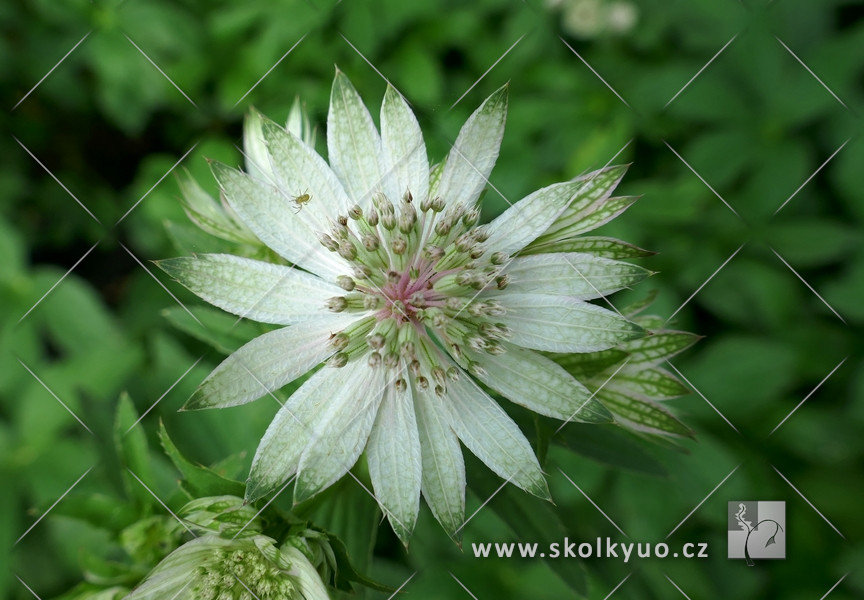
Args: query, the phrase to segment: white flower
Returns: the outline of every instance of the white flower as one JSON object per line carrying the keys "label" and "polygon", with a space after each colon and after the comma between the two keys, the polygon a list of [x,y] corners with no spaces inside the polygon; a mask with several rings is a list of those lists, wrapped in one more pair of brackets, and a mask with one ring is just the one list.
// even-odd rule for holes
{"label": "white flower", "polygon": [[330,600],[327,591],[317,572],[301,551],[287,544],[278,549],[274,540],[264,535],[227,539],[214,535],[204,535],[184,544],[161,561],[145,579],[125,600]]}
{"label": "white flower", "polygon": [[634,199],[609,197],[626,168],[612,167],[538,190],[515,204],[487,226],[478,226],[477,202],[498,155],[506,117],[507,87],[497,90],[468,119],[445,161],[430,169],[421,130],[407,103],[394,88],[388,86],[381,110],[381,133],[346,76],[336,71],[327,126],[328,163],[292,131],[255,116],[247,127],[246,150],[253,163],[247,174],[214,162],[213,171],[232,210],[250,231],[290,266],[225,255],[204,255],[160,261],[159,266],[206,301],[239,316],[284,327],[258,337],[231,355],[209,375],[187,404],[188,409],[237,406],[262,397],[325,363],[284,403],[260,443],[249,476],[247,499],[262,497],[295,475],[294,502],[306,500],[342,478],[365,450],[375,495],[398,536],[407,544],[418,514],[421,491],[432,511],[451,536],[457,536],[464,521],[465,472],[460,441],[501,477],[538,497],[549,498],[545,479],[527,438],[480,383],[518,404],[556,419],[595,422],[611,421],[610,412],[578,381],[540,352],[567,353],[599,351],[642,335],[640,326],[588,301],[638,282],[650,272],[616,259],[639,254],[632,246],[604,237],[577,237],[621,213]]}

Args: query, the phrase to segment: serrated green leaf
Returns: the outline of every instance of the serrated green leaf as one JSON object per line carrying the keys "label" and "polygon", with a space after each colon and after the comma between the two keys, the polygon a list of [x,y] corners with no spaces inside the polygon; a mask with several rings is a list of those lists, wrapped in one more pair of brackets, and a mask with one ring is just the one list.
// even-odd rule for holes
{"label": "serrated green leaf", "polygon": [[159,437],[164,450],[173,464],[183,476],[183,487],[189,491],[193,497],[230,495],[244,497],[245,487],[243,483],[228,479],[203,466],[194,464],[183,456],[170,438],[164,423],[160,422]]}
{"label": "serrated green leaf", "polygon": [[549,242],[541,244],[533,244],[519,253],[519,255],[531,255],[545,253],[556,253],[569,252],[586,253],[605,258],[620,260],[624,259],[641,258],[656,254],[656,253],[610,237],[586,236]]}
{"label": "serrated green leaf", "polygon": [[548,353],[545,355],[563,367],[579,381],[584,381],[598,374],[618,366],[627,359],[629,353],[617,348],[612,348],[604,351],[587,353],[559,354]]}
{"label": "serrated green leaf", "polygon": [[669,330],[653,331],[643,338],[628,342],[623,347],[631,355],[627,366],[639,365],[643,367],[654,366],[676,355],[699,341],[702,336],[687,332]]}
{"label": "serrated green leaf", "polygon": [[681,383],[678,379],[668,372],[659,368],[649,368],[631,369],[629,364],[607,383],[607,388],[624,392],[632,391],[655,400],[662,400],[674,398],[689,394],[690,390]]}
{"label": "serrated green leaf", "polygon": [[648,400],[637,398],[629,394],[611,390],[607,386],[597,391],[597,397],[614,413],[621,424],[639,430],[654,433],[692,437],[692,431],[669,412],[655,403]]}

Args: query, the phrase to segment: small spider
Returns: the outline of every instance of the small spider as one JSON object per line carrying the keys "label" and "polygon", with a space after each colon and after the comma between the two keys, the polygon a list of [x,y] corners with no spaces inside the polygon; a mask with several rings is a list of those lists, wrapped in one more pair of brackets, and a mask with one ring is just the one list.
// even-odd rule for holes
{"label": "small spider", "polygon": [[305,204],[306,205],[311,200],[311,196],[308,192],[308,189],[301,194],[294,197],[292,200],[298,209],[294,212],[299,212]]}

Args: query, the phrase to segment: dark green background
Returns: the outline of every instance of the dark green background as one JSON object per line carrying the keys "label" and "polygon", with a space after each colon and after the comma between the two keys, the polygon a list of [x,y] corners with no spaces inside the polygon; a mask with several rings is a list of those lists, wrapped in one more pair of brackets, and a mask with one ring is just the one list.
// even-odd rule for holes
{"label": "dark green background", "polygon": [[[386,84],[361,53],[413,103],[433,157],[442,158],[466,117],[493,90],[510,80],[510,111],[501,157],[490,181],[512,202],[538,187],[602,166],[626,145],[615,161],[634,163],[620,190],[644,196],[606,231],[659,253],[642,264],[659,272],[632,296],[659,290],[652,312],[667,318],[737,250],[741,249],[677,315],[671,325],[708,336],[674,363],[741,433],[736,432],[696,393],[671,403],[697,434],[682,450],[642,443],[608,458],[630,470],[595,461],[608,430],[597,429],[579,453],[553,448],[545,465],[562,528],[530,540],[511,531],[505,509],[520,506],[526,519],[548,508],[512,488],[504,491],[466,526],[464,553],[448,540],[425,507],[407,555],[384,523],[369,571],[394,588],[416,571],[404,590],[414,598],[469,598],[455,577],[479,599],[576,597],[566,584],[587,573],[589,598],[603,599],[627,573],[634,573],[611,598],[677,598],[671,579],[691,598],[772,598],[818,600],[847,572],[853,572],[828,596],[833,600],[864,596],[862,428],[864,424],[864,345],[863,142],[864,4],[850,1],[635,0],[640,18],[631,33],[577,41],[562,31],[559,16],[539,2],[265,1],[247,2],[34,0],[0,5],[0,151],[0,362],[0,597],[30,598],[17,573],[42,599],[57,595],[79,580],[82,550],[105,548],[105,534],[62,516],[64,500],[15,547],[14,542],[87,468],[97,464],[68,498],[116,488],[116,475],[103,459],[118,395],[128,389],[141,413],[166,394],[141,422],[152,439],[160,416],[185,452],[205,463],[253,450],[276,407],[265,401],[220,413],[175,413],[221,356],[170,325],[160,311],[178,306],[122,245],[153,272],[148,261],[177,254],[164,223],[185,223],[173,175],[152,186],[196,143],[182,163],[213,191],[204,156],[239,164],[243,113],[252,105],[279,121],[299,94],[315,122],[324,124],[334,63],[348,74],[375,115]],[[562,474],[562,470],[634,540],[659,542],[738,465],[738,469],[670,537],[670,544],[709,540],[712,557],[701,561],[571,561],[554,571],[539,561],[474,559],[471,541],[552,542],[620,534]],[[725,558],[726,502],[740,500],[787,500],[788,560],[749,567]],[[373,503],[349,480],[334,514],[319,513],[320,525],[347,532],[355,508],[360,526],[377,519]],[[483,503],[484,467],[469,462],[468,515]],[[22,361],[94,431],[89,434],[23,366]],[[771,436],[770,431],[845,358],[843,365]],[[157,470],[157,494],[169,491],[175,477],[163,460]],[[20,323],[16,322],[96,243],[95,249]],[[28,148],[102,223],[97,223],[21,146]],[[11,109],[89,31],[87,38],[15,110]],[[738,36],[671,104],[664,106],[733,36]],[[490,190],[484,209],[489,217],[506,208],[505,201]],[[238,99],[305,34],[298,46],[243,100]],[[128,40],[134,41],[196,105],[186,99]],[[521,41],[454,107],[454,103],[521,37]],[[793,272],[790,266],[840,314],[841,320]],[[666,144],[679,153],[719,195],[702,182]],[[167,393],[168,388],[202,355],[201,362]],[[145,199],[118,225],[112,225],[149,191]],[[845,141],[847,145],[798,190]],[[154,274],[185,301],[179,287]],[[568,426],[578,445],[584,431]],[[830,92],[782,44],[816,73]]]}

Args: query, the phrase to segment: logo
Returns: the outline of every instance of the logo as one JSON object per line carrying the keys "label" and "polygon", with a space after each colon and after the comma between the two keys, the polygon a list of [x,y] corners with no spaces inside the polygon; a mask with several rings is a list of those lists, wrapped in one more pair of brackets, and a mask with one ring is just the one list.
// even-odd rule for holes
{"label": "logo", "polygon": [[754,566],[754,560],[769,559],[786,559],[785,501],[734,501],[728,503],[728,559],[744,559],[748,566]]}

